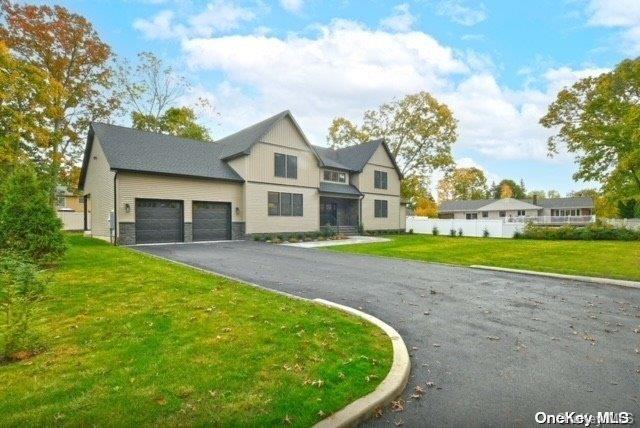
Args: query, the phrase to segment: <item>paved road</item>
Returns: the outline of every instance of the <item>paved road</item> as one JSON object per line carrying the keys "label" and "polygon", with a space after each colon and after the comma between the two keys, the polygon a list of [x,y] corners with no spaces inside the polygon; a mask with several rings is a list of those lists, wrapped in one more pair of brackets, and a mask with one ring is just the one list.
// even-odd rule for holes
{"label": "paved road", "polygon": [[[308,298],[320,297],[357,308],[374,315],[396,328],[403,337],[411,354],[412,370],[408,386],[402,397],[406,400],[405,411],[395,413],[387,410],[381,418],[367,423],[373,426],[390,426],[401,421],[407,426],[533,426],[535,413],[622,411],[633,412],[640,420],[640,353],[640,335],[633,330],[640,328],[640,290],[476,270],[458,267],[336,253],[250,242],[145,246],[137,249]],[[426,381],[436,384],[418,401],[409,398],[415,385],[425,386]]]}

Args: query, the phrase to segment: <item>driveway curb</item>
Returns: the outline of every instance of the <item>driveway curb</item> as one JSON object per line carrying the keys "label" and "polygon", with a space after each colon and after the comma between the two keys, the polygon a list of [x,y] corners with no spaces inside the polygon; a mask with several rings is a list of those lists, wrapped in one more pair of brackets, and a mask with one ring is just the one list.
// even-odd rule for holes
{"label": "driveway curb", "polygon": [[396,330],[376,317],[348,306],[343,305],[319,298],[311,299],[268,288],[264,286],[210,270],[142,251],[129,247],[124,247],[131,251],[178,265],[194,269],[210,275],[218,276],[254,287],[265,291],[282,295],[293,299],[305,301],[340,310],[361,318],[376,326],[385,332],[392,342],[393,354],[393,360],[389,373],[373,392],[360,398],[317,423],[314,427],[322,428],[337,427],[351,427],[371,417],[374,410],[378,407],[386,405],[393,399],[400,395],[407,384],[410,372],[410,361],[409,354],[403,339]]}
{"label": "driveway curb", "polygon": [[470,268],[503,272],[522,274],[534,276],[538,276],[555,278],[583,282],[610,285],[614,285],[640,289],[640,282],[635,281],[614,279],[595,277],[561,274],[517,269],[478,265],[471,265]]}
{"label": "driveway curb", "polygon": [[402,393],[408,381],[411,365],[408,351],[402,338],[396,330],[376,317],[353,308],[322,299],[313,299],[317,303],[346,312],[364,319],[381,329],[391,338],[393,349],[393,362],[389,372],[385,378],[372,393],[362,397],[314,425],[315,428],[344,427],[352,427],[371,417],[375,409],[388,403]]}

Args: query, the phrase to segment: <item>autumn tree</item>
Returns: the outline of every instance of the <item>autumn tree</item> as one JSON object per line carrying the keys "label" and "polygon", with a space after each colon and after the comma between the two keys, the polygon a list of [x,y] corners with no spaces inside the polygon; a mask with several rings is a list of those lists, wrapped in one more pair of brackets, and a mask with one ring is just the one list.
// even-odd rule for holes
{"label": "autumn tree", "polygon": [[48,171],[53,182],[57,180],[61,168],[66,168],[78,162],[82,152],[85,135],[90,121],[108,118],[118,104],[117,98],[109,90],[112,86],[112,70],[110,64],[112,53],[110,47],[102,41],[89,21],[61,6],[15,4],[7,0],[0,0],[0,38],[11,50],[17,59],[47,73],[50,79],[60,83],[63,91],[57,91],[54,99],[56,111],[49,118],[48,126],[49,138],[35,140],[34,149]]}
{"label": "autumn tree", "polygon": [[123,95],[124,105],[125,110],[130,113],[133,126],[138,129],[168,134],[207,141],[212,140],[207,128],[197,123],[194,108],[213,110],[209,101],[203,98],[198,99],[195,105],[191,107],[177,105],[190,89],[190,85],[184,76],[179,75],[171,66],[166,66],[162,60],[150,52],[140,52],[138,56],[138,63],[134,66],[126,60],[121,61],[118,67],[117,74],[118,85]]}
{"label": "autumn tree", "polygon": [[486,177],[483,171],[475,167],[457,168],[445,176],[438,184],[438,196],[439,200],[447,200],[460,199],[464,200],[481,199],[486,198],[488,190]]}
{"label": "autumn tree", "polygon": [[364,113],[363,121],[360,127],[344,118],[335,118],[330,126],[327,140],[334,149],[368,142],[375,139],[383,138],[389,147],[394,158],[404,176],[426,176],[438,169],[449,169],[453,164],[453,157],[450,149],[457,138],[457,123],[450,109],[427,92],[421,92],[406,96],[402,99],[383,104],[375,110],[369,110]]}
{"label": "autumn tree", "polygon": [[63,94],[62,86],[45,72],[26,62],[13,57],[4,43],[0,41],[0,182],[17,164],[30,160],[38,160],[39,148],[50,146],[52,137],[49,126],[52,118],[58,117],[60,113],[55,101]]}
{"label": "autumn tree", "polygon": [[416,202],[414,212],[416,216],[423,216],[433,218],[437,218],[438,214],[438,205],[430,194],[429,194],[424,197],[419,198]]}
{"label": "autumn tree", "polygon": [[549,106],[547,114],[539,120],[542,125],[555,130],[556,134],[548,139],[548,151],[551,156],[557,154],[561,146],[566,147],[568,151],[575,154],[579,169],[574,175],[575,180],[592,180],[601,182],[606,192],[620,199],[629,199],[640,200],[640,132],[638,132],[640,120],[640,58],[624,60],[610,72],[594,77],[588,77],[580,80],[571,87],[563,89],[558,93],[554,102]]}
{"label": "autumn tree", "polygon": [[490,194],[493,198],[497,199],[506,198],[513,198],[520,199],[526,196],[524,191],[521,185],[516,184],[515,180],[507,179],[502,179],[499,183],[494,185],[490,190]]}

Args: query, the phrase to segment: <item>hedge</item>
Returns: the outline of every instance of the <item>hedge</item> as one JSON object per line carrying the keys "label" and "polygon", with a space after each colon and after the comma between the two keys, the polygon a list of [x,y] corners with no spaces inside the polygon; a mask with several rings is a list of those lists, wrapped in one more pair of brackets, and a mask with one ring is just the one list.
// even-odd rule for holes
{"label": "hedge", "polygon": [[640,230],[634,230],[626,228],[621,228],[599,223],[595,223],[587,226],[575,226],[545,227],[528,224],[522,233],[515,233],[513,238],[520,239],[557,240],[612,240],[631,241],[640,240]]}

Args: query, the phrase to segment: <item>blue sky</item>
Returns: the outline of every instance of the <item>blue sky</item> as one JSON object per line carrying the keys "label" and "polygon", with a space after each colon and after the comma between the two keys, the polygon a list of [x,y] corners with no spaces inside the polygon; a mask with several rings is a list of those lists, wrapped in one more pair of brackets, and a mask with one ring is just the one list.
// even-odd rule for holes
{"label": "blue sky", "polygon": [[571,180],[575,167],[572,156],[564,152],[552,160],[546,156],[546,139],[550,133],[536,123],[558,90],[582,77],[606,71],[625,58],[640,55],[640,0],[568,0],[490,1],[446,0],[386,1],[312,0],[248,1],[131,0],[125,1],[72,1],[60,3],[89,18],[118,55],[133,58],[138,51],[149,50],[168,61],[189,78],[194,89],[181,100],[186,104],[203,95],[212,100],[219,116],[202,116],[217,138],[287,108],[291,110],[313,143],[323,145],[331,119],[339,115],[358,121],[364,111],[385,102],[424,89],[449,105],[459,122],[460,137],[453,151],[460,166],[480,166],[491,181],[503,178],[524,179],[528,189],[555,189],[563,193],[589,185]]}

